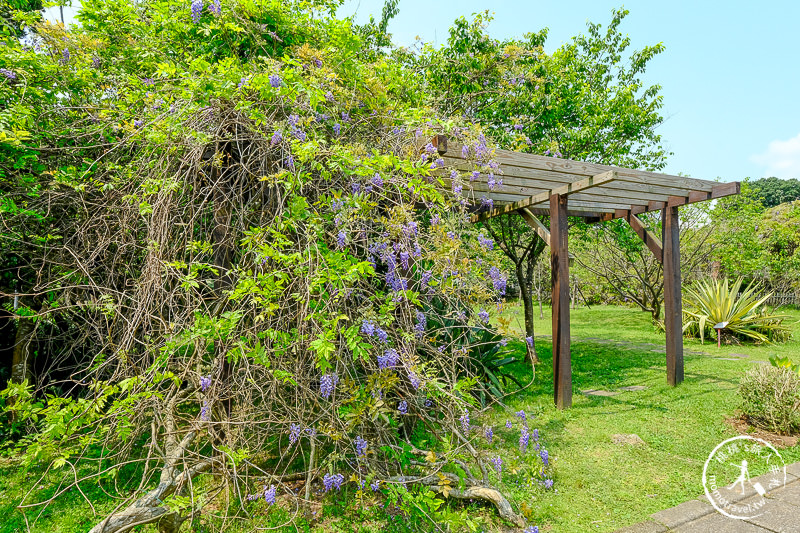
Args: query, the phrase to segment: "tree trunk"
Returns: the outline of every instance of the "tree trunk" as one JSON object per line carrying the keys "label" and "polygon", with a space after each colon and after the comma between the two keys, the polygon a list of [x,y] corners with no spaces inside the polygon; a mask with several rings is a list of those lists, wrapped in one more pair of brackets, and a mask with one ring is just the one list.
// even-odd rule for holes
{"label": "tree trunk", "polygon": [[32,378],[30,350],[30,345],[33,339],[35,331],[35,323],[32,318],[24,317],[19,317],[12,358],[11,383],[21,383]]}
{"label": "tree trunk", "polygon": [[[515,265],[515,272],[520,289],[520,293],[523,303],[525,322],[525,329],[526,337],[534,338],[534,311],[530,285],[529,280],[523,270],[523,263],[520,262]],[[531,363],[538,363],[538,357],[535,348],[535,342],[532,346],[526,342],[527,352],[528,358]]]}

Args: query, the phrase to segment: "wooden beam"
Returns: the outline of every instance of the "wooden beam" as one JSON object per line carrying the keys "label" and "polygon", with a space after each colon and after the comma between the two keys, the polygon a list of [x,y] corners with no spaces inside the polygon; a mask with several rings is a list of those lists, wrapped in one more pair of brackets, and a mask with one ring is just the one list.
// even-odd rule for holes
{"label": "wooden beam", "polygon": [[[721,183],[714,186],[711,191],[690,191],[684,196],[670,196],[666,202],[660,201],[651,201],[644,207],[637,205],[632,205],[629,211],[633,214],[638,214],[651,211],[662,210],[666,207],[675,207],[720,198],[740,193],[740,182],[730,182],[728,183]],[[612,214],[607,213],[601,216],[601,221],[608,221],[617,218],[625,218],[625,210],[619,210]]]}
{"label": "wooden beam", "polygon": [[569,278],[568,251],[567,196],[553,194],[550,199],[550,221],[552,288],[552,341],[554,388],[554,401],[558,409],[570,408],[572,402],[571,364],[570,345]]}
{"label": "wooden beam", "polygon": [[616,179],[617,175],[615,171],[609,171],[552,189],[540,193],[523,200],[511,204],[496,208],[488,212],[473,217],[473,222],[481,221],[496,216],[519,210],[524,207],[532,206],[549,200],[553,195],[564,196],[583,190],[610,182]]}
{"label": "wooden beam", "polygon": [[646,245],[660,263],[663,263],[663,248],[661,240],[646,228],[638,217],[632,214],[629,210],[626,216],[624,217],[638,236],[643,240]]}
{"label": "wooden beam", "polygon": [[550,246],[551,242],[550,232],[539,219],[535,216],[526,208],[521,208],[518,212],[529,226],[545,241],[548,247]]}
{"label": "wooden beam", "polygon": [[665,317],[667,380],[670,386],[675,386],[682,382],[684,377],[682,315],[681,284],[678,206],[664,208],[662,220],[663,258]]}

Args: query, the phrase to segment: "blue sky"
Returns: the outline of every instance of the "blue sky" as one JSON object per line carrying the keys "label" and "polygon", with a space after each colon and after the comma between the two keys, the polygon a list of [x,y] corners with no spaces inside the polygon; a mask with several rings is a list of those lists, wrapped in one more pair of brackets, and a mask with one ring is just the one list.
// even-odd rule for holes
{"label": "blue sky", "polygon": [[[665,1],[629,0],[623,4],[630,12],[620,30],[630,36],[634,49],[661,42],[667,49],[651,62],[645,79],[651,84],[661,84],[665,103],[662,113],[666,119],[660,131],[672,156],[665,171],[672,173],[682,172],[695,177],[728,181],[774,175],[783,178],[800,178],[800,43],[799,39],[800,2],[774,1],[759,3],[748,1],[671,0]],[[490,9],[496,18],[489,28],[490,35],[499,38],[517,36],[546,27],[550,30],[546,48],[551,50],[584,30],[588,20],[605,24],[611,19],[611,9],[623,7],[622,0],[526,0],[472,0],[444,1],[400,0],[400,13],[388,27],[397,45],[411,45],[417,35],[427,42],[441,43],[446,40],[448,28],[456,17]],[[371,13],[380,16],[383,0],[348,0],[338,12],[342,15],[356,15],[356,21],[366,21]]]}
{"label": "blue sky", "polygon": [[[584,30],[588,20],[605,24],[610,20],[612,8],[625,7],[631,11],[620,29],[630,36],[634,49],[661,42],[667,50],[652,61],[645,78],[648,83],[661,85],[665,103],[662,113],[666,120],[660,130],[671,155],[665,172],[682,172],[697,178],[735,180],[775,175],[782,178],[800,178],[800,73],[798,30],[800,2],[772,1],[758,5],[751,1],[671,0],[667,1],[637,0],[568,0],[554,1],[526,0],[400,0],[400,13],[388,26],[396,45],[412,45],[417,35],[428,42],[441,43],[446,40],[448,29],[455,18],[490,8],[495,18],[488,32],[498,38],[517,36],[546,27],[550,30],[546,48],[551,50]],[[384,0],[347,0],[338,13],[342,16],[355,15],[356,21],[363,22],[372,14],[379,18]],[[57,8],[50,8],[46,17],[58,19]]]}

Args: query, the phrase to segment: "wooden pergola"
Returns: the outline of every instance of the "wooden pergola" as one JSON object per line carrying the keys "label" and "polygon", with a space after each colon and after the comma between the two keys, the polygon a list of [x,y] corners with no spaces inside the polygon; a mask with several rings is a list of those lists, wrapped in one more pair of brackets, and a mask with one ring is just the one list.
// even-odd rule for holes
{"label": "wooden pergola", "polygon": [[[679,206],[734,195],[740,193],[740,182],[723,183],[665,174],[502,150],[496,150],[492,159],[498,163],[497,177],[502,179],[502,185],[489,189],[487,174],[482,174],[472,185],[476,194],[483,194],[494,202],[494,209],[473,215],[472,222],[480,222],[500,215],[516,213],[541,236],[550,248],[552,273],[552,330],[554,389],[555,402],[558,408],[568,408],[572,402],[570,339],[568,237],[567,216],[581,217],[591,222],[607,221],[618,218],[624,218],[664,268],[664,283],[667,381],[674,387],[684,378],[679,230]],[[462,157],[462,146],[448,146],[445,136],[436,136],[432,142],[447,164],[471,171],[474,163]],[[662,211],[662,234],[660,238],[647,229],[637,215],[653,211]],[[539,214],[551,218],[549,228],[538,219]]]}

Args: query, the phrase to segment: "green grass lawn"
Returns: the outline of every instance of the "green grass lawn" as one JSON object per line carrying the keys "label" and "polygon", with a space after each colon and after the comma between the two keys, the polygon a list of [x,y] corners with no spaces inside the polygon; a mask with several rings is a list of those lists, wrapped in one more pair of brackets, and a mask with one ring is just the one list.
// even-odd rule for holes
{"label": "green grass lawn", "polygon": [[[554,408],[550,341],[546,338],[536,338],[540,360],[532,386],[509,399],[508,407],[537,413],[533,426],[539,428],[550,455],[554,458],[555,491],[511,489],[518,502],[525,500],[533,511],[533,520],[543,531],[562,532],[587,531],[610,531],[646,519],[650,514],[702,495],[701,472],[708,454],[720,441],[737,434],[724,420],[734,414],[740,402],[736,390],[742,373],[775,353],[800,359],[800,312],[788,311],[796,339],[779,346],[724,346],[718,349],[714,340],[703,345],[690,339],[685,342],[685,382],[674,388],[667,386],[663,348],[664,336],[652,327],[648,313],[625,307],[593,306],[572,311],[573,408],[561,412]],[[620,393],[609,398],[582,395],[582,390],[597,389],[612,391],[630,385],[645,385],[646,390]],[[646,444],[637,446],[613,444],[611,434],[636,433]],[[512,319],[509,327],[521,329],[521,308],[511,306],[503,314]],[[536,321],[536,335],[550,335],[550,316],[547,308],[544,319]],[[786,463],[800,461],[800,446],[780,450]],[[490,416],[493,423],[503,424],[509,412],[498,408]],[[520,364],[516,369],[518,377],[530,381],[530,367]],[[510,449],[516,443],[509,437],[510,444],[497,444]],[[691,354],[702,350],[710,355]],[[521,342],[515,348],[524,350]]]}

